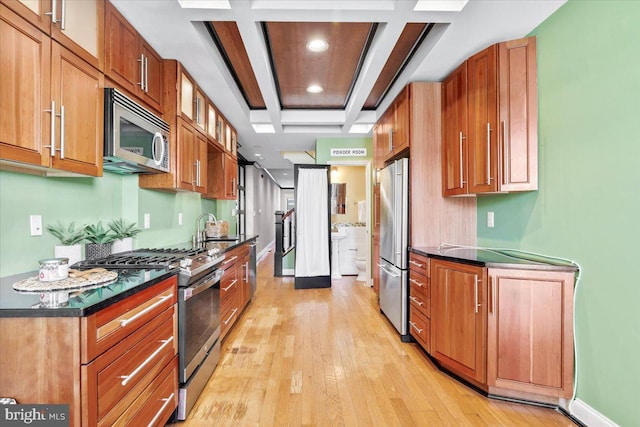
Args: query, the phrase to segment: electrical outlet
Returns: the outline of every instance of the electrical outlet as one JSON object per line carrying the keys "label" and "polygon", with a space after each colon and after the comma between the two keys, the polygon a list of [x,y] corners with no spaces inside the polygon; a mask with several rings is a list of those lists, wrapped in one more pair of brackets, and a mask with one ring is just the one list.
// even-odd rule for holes
{"label": "electrical outlet", "polygon": [[488,212],[487,213],[487,227],[489,228],[493,228],[495,224],[494,221],[494,212],[490,212],[492,211]]}
{"label": "electrical outlet", "polygon": [[149,229],[150,227],[150,215],[149,213],[145,213],[144,216],[144,227],[145,229]]}
{"label": "electrical outlet", "polygon": [[178,225],[182,225],[183,223],[183,215],[181,211],[179,214],[178,212]]}
{"label": "electrical outlet", "polygon": [[40,215],[30,215],[30,232],[31,236],[39,236],[43,235],[42,226],[42,216]]}

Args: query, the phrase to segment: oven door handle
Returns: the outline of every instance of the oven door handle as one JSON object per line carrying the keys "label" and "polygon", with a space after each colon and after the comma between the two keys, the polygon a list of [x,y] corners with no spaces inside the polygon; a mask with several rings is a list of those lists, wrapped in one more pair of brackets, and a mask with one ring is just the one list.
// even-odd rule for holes
{"label": "oven door handle", "polygon": [[192,297],[197,295],[202,292],[212,287],[219,282],[221,277],[222,277],[223,271],[217,270],[217,271],[201,282],[197,285],[185,288],[184,297],[184,301],[186,301]]}

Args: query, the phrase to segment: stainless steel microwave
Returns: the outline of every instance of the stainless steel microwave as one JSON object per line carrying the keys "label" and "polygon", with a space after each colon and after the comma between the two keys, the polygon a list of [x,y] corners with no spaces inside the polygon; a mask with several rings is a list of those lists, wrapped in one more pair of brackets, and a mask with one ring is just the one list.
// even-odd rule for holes
{"label": "stainless steel microwave", "polygon": [[123,174],[156,173],[169,171],[169,124],[114,88],[105,88],[104,105],[104,158],[103,167],[105,171]]}

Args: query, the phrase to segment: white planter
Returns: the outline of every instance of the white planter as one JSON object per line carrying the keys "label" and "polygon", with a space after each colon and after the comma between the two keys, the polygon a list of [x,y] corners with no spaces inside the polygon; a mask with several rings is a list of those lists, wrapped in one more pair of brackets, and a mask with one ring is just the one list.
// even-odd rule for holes
{"label": "white planter", "polygon": [[112,253],[119,253],[133,250],[132,239],[131,237],[127,237],[127,238],[115,240],[113,243],[112,249]]}
{"label": "white planter", "polygon": [[54,254],[56,258],[68,258],[69,260],[68,265],[71,266],[77,262],[82,260],[82,244],[77,244],[75,245],[66,246],[64,245],[56,245],[54,248]]}

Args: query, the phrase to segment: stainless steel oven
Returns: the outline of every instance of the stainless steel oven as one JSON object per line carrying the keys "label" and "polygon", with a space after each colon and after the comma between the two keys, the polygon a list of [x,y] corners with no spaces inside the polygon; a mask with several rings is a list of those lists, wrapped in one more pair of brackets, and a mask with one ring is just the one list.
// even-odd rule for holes
{"label": "stainless steel oven", "polygon": [[220,357],[220,279],[224,270],[213,269],[200,278],[179,289],[178,302],[178,324],[179,378],[180,386],[177,419],[184,420],[193,406],[216,366]]}

